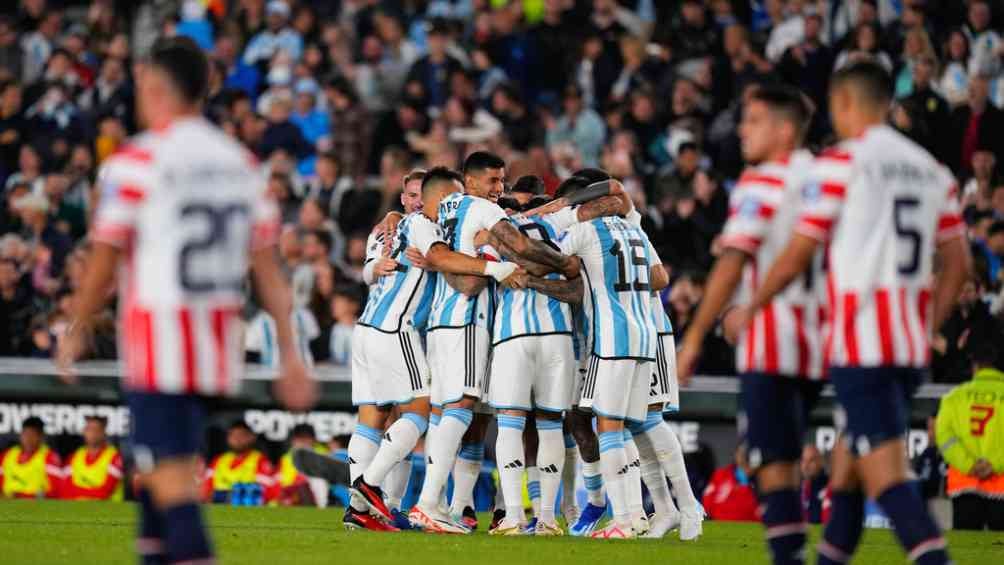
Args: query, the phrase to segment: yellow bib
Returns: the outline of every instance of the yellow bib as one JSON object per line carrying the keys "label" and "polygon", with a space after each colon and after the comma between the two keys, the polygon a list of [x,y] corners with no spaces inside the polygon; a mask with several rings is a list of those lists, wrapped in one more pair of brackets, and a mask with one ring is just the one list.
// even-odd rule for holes
{"label": "yellow bib", "polygon": [[[284,488],[294,484],[299,473],[293,464],[292,455],[292,450],[283,455],[279,463],[279,485]],[[327,450],[324,445],[319,443],[314,445],[313,451],[320,454],[327,454]]]}
{"label": "yellow bib", "polygon": [[37,496],[45,494],[50,489],[50,484],[46,470],[46,462],[49,451],[48,447],[43,444],[28,461],[22,464],[18,462],[22,451],[21,446],[16,446],[8,450],[2,464],[4,477],[3,494],[8,497],[19,495]]}
{"label": "yellow bib", "polygon": [[255,483],[259,461],[263,456],[261,452],[254,450],[249,453],[239,465],[232,467],[233,462],[237,458],[237,454],[230,452],[225,453],[219,457],[213,475],[213,491],[231,491],[234,484],[249,483]]}
{"label": "yellow bib", "polygon": [[[107,446],[98,458],[91,464],[87,465],[87,449],[83,447],[79,448],[73,455],[71,459],[71,481],[74,486],[89,489],[98,488],[104,484],[108,476],[108,470],[112,461],[118,453],[117,449],[112,446]],[[124,492],[123,484],[121,479],[109,499],[113,501],[122,501]]]}

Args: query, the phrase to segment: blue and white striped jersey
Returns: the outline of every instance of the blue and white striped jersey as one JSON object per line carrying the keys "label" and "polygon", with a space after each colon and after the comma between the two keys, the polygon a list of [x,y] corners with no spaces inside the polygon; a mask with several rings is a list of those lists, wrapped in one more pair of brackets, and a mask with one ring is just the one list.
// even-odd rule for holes
{"label": "blue and white striped jersey", "polygon": [[[271,368],[278,368],[280,364],[280,359],[276,324],[274,318],[262,309],[248,323],[245,334],[245,351],[259,353],[260,363]],[[291,321],[297,349],[305,365],[309,367],[313,366],[314,361],[310,346],[310,342],[320,336],[320,329],[314,316],[308,309],[301,307],[294,307],[291,316]]]}
{"label": "blue and white striped jersey", "polygon": [[649,281],[652,262],[649,252],[649,241],[643,230],[618,217],[603,217],[571,226],[560,240],[559,245],[563,253],[580,257],[585,278],[584,309],[588,319],[593,356],[608,359],[621,359],[630,358],[652,361],[655,357],[657,332],[653,321],[651,291]]}
{"label": "blue and white striped jersey", "polygon": [[[438,221],[448,245],[454,251],[477,257],[478,251],[474,243],[475,236],[479,230],[489,230],[499,222],[507,219],[505,212],[497,205],[487,200],[462,193],[456,192],[445,197],[439,205]],[[472,324],[485,328],[489,333],[492,329],[494,312],[494,280],[490,280],[488,285],[476,297],[470,297],[450,286],[443,277],[439,277],[429,322],[429,329],[449,327],[461,327]]]}
{"label": "blue and white striped jersey", "polygon": [[438,275],[415,267],[404,253],[409,246],[415,247],[424,255],[436,242],[445,243],[439,227],[420,212],[415,212],[406,216],[400,221],[394,239],[390,242],[392,246],[390,257],[398,262],[397,272],[378,278],[370,288],[368,300],[358,323],[384,332],[393,333],[409,327],[420,331],[424,329],[428,320]]}
{"label": "blue and white striped jersey", "polygon": [[[653,292],[651,297],[654,324],[659,335],[673,334],[673,330],[672,325],[661,299],[659,292]],[[637,227],[641,230],[641,224],[642,216],[636,209],[632,208],[631,212],[625,218],[628,222]],[[663,264],[662,261],[653,245],[649,240],[648,248],[652,266]]]}
{"label": "blue and white striped jersey", "polygon": [[[570,334],[573,330],[573,325],[570,306],[566,303],[549,297],[532,289],[511,289],[499,286],[499,302],[493,332],[493,345],[513,338],[531,335]],[[555,242],[560,234],[575,222],[575,215],[557,213],[542,217],[537,216],[529,218],[520,214],[510,216],[509,220],[526,236],[550,244],[557,250]],[[546,277],[552,279],[562,279],[561,275],[553,273]]]}

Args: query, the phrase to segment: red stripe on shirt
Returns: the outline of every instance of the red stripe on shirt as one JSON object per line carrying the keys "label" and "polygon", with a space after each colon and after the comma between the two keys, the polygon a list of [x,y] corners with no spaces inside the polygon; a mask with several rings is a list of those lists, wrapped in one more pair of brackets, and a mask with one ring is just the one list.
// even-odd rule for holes
{"label": "red stripe on shirt", "polygon": [[776,322],[773,304],[767,304],[763,311],[764,331],[765,367],[765,372],[774,374],[779,372],[778,361],[778,356]]}
{"label": "red stripe on shirt", "polygon": [[917,305],[919,317],[921,322],[922,332],[921,331],[922,340],[920,344],[921,350],[924,355],[924,363],[929,365],[931,354],[930,348],[928,345],[928,337],[930,329],[928,325],[928,312],[931,293],[929,289],[923,289],[918,292]]}
{"label": "red stripe on shirt", "polygon": [[130,203],[138,203],[143,201],[145,197],[145,192],[140,186],[129,184],[124,184],[119,187],[118,194],[119,198],[124,201]]}
{"label": "red stripe on shirt", "polygon": [[226,333],[229,311],[222,309],[215,309],[211,311],[211,325],[212,329],[214,350],[216,355],[217,383],[218,393],[226,393],[228,380],[227,345]]}
{"label": "red stripe on shirt", "polygon": [[898,305],[900,312],[901,322],[906,339],[909,355],[909,362],[912,364],[918,360],[915,357],[916,353],[912,333],[913,333],[909,322],[909,318],[906,294],[906,287],[900,287],[898,294]]}
{"label": "red stripe on shirt", "polygon": [[833,225],[833,220],[830,219],[812,216],[803,216],[800,222],[801,224],[810,226],[816,230],[820,230],[825,233],[829,233]]}
{"label": "red stripe on shirt", "polygon": [[122,157],[143,163],[148,163],[153,161],[153,155],[151,151],[134,146],[128,145],[116,151],[113,155],[116,157]]}
{"label": "red stripe on shirt", "polygon": [[820,188],[822,195],[843,199],[846,195],[846,186],[838,183],[827,182],[821,184]]}
{"label": "red stripe on shirt", "polygon": [[784,180],[780,178],[751,171],[742,174],[738,182],[739,185],[748,183],[755,184],[761,184],[773,187],[782,188],[784,187]]}
{"label": "red stripe on shirt", "polygon": [[760,204],[758,211],[758,216],[766,220],[770,220],[774,215],[776,211],[774,207],[766,204]]}
{"label": "red stripe on shirt", "polygon": [[[132,310],[133,332],[132,355],[137,364],[134,368],[138,373],[136,380],[149,391],[156,391],[156,363],[154,347],[153,324],[152,313],[146,309],[136,308]],[[137,354],[143,356],[136,359]]]}
{"label": "red stripe on shirt", "polygon": [[937,229],[939,235],[952,230],[961,225],[963,221],[960,215],[956,214],[949,215],[944,215],[939,218]]}
{"label": "red stripe on shirt", "polygon": [[855,322],[855,318],[857,314],[857,297],[856,293],[846,293],[843,297],[842,311],[843,319],[843,329],[845,345],[847,352],[847,357],[846,361],[848,366],[858,366],[860,362],[856,332]]}
{"label": "red stripe on shirt", "polygon": [[892,319],[889,292],[885,289],[880,289],[875,292],[876,310],[881,352],[882,364],[886,366],[890,366],[894,365],[893,337],[892,332]]}
{"label": "red stripe on shirt", "polygon": [[847,162],[851,161],[851,155],[849,152],[835,148],[830,148],[821,152],[818,158],[829,159],[839,161]]}
{"label": "red stripe on shirt", "polygon": [[804,320],[805,314],[803,306],[792,306],[792,312],[795,323],[798,360],[798,375],[804,377],[809,377],[809,348]]}
{"label": "red stripe on shirt", "polygon": [[188,393],[196,393],[196,361],[193,331],[193,322],[191,310],[183,307],[178,312],[181,334],[185,390]]}

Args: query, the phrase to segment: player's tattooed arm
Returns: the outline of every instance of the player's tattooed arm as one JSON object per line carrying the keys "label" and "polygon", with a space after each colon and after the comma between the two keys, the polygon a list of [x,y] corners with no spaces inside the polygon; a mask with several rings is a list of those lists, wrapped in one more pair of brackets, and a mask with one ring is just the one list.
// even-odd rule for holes
{"label": "player's tattooed arm", "polygon": [[[570,278],[575,277],[578,271],[572,260],[541,241],[531,239],[522,234],[509,221],[500,221],[491,228],[492,242],[498,251],[507,257],[511,258],[525,268],[531,275],[542,276],[550,272],[558,272],[564,274]],[[542,272],[533,268],[545,267],[548,271]]]}
{"label": "player's tattooed arm", "polygon": [[625,205],[625,201],[618,196],[614,195],[608,195],[588,202],[580,206],[576,209],[577,217],[580,222],[586,222],[596,218],[607,216],[624,215],[630,212],[630,205]]}
{"label": "player's tattooed arm", "polygon": [[448,284],[456,290],[468,296],[472,297],[478,295],[487,285],[489,280],[488,277],[468,275],[457,275],[449,273],[442,273]]}
{"label": "player's tattooed arm", "polygon": [[578,277],[573,279],[550,279],[533,276],[530,276],[527,281],[527,288],[530,288],[557,300],[571,304],[577,304],[581,302],[583,295],[583,285],[582,278]]}

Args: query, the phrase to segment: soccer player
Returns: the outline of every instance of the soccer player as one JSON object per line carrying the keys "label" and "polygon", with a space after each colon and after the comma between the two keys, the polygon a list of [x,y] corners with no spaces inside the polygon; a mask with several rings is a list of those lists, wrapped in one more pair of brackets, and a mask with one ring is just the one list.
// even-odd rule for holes
{"label": "soccer player", "polygon": [[[428,343],[432,378],[432,403],[443,407],[442,418],[435,432],[431,433],[431,446],[427,446],[427,469],[420,500],[408,516],[414,524],[432,532],[465,533],[469,530],[456,524],[439,509],[439,497],[457,456],[461,441],[472,421],[475,402],[482,397],[494,310],[487,278],[445,274],[438,281],[430,318]],[[444,228],[446,240],[452,250],[472,256],[476,256],[475,234],[486,229],[512,252],[508,256],[517,261],[531,261],[550,270],[561,270],[568,260],[545,243],[525,237],[510,223],[504,211],[489,200],[463,193],[462,177],[446,169],[439,168],[431,170],[423,184],[423,214],[436,221]],[[498,157],[490,156],[486,168],[501,169],[503,165]]]}
{"label": "soccer player", "polygon": [[[821,253],[816,253],[802,280],[792,284],[770,302],[739,337],[735,361],[740,373],[742,406],[746,421],[744,438],[746,458],[756,480],[763,511],[762,518],[774,564],[801,563],[806,529],[800,498],[799,462],[809,413],[820,392],[822,373],[819,308],[816,289]],[[705,336],[729,303],[738,287],[747,298],[763,283],[766,272],[763,267],[772,263],[788,243],[802,208],[803,189],[813,156],[801,148],[811,117],[811,106],[799,90],[784,86],[765,86],[757,88],[745,106],[739,129],[744,159],[751,165],[744,171],[731,195],[731,211],[722,236],[723,251],[709,279],[702,302],[684,338],[678,369],[685,382],[690,378]]]}
{"label": "soccer player", "polygon": [[582,271],[585,278],[584,307],[591,344],[588,369],[582,385],[580,407],[591,409],[598,422],[600,464],[604,483],[611,502],[614,518],[606,527],[591,534],[596,539],[627,539],[635,537],[627,497],[629,462],[624,449],[624,421],[643,423],[646,419],[649,385],[656,348],[657,332],[652,320],[650,293],[652,269],[648,238],[643,231],[621,218],[608,216],[571,226],[560,240],[559,245],[563,253],[578,256]]}
{"label": "soccer player", "polygon": [[19,444],[8,449],[0,455],[0,495],[9,498],[59,498],[63,481],[63,470],[59,456],[44,443],[44,425],[41,419],[33,416],[25,419],[22,423]]}
{"label": "soccer player", "polygon": [[91,236],[93,243],[87,276],[75,298],[73,320],[59,348],[58,360],[67,379],[73,380],[72,363],[84,353],[95,315],[104,303],[119,266],[126,399],[132,414],[132,438],[137,468],[145,475],[139,496],[141,517],[137,547],[145,563],[208,562],[214,556],[198,505],[199,492],[193,479],[206,417],[205,398],[231,395],[239,389],[242,354],[239,332],[242,288],[250,265],[263,306],[275,320],[282,364],[274,388],[279,401],[291,409],[302,410],[312,405],[317,391],[297,352],[290,323],[291,293],[280,272],[275,249],[279,228],[278,206],[266,196],[266,183],[250,153],[202,118],[202,102],[207,89],[208,65],[204,53],[188,38],[159,39],[137,71],[137,112],[148,131],[105,160],[100,176],[101,195]]}
{"label": "soccer player", "polygon": [[[837,423],[843,429],[834,452],[832,477],[833,509],[819,548],[819,564],[845,563],[854,552],[860,538],[865,495],[875,500],[892,520],[895,533],[911,560],[922,565],[937,565],[950,562],[945,542],[918,492],[910,484],[905,438],[908,422],[908,401],[929,363],[929,335],[945,321],[969,272],[971,259],[959,210],[957,188],[951,174],[920,147],[884,123],[893,92],[891,79],[883,68],[872,61],[862,61],[838,70],[831,79],[829,101],[830,115],[841,144],[819,155],[803,192],[803,211],[790,241],[759,286],[748,309],[740,313],[744,323],[805,272],[821,244],[828,245],[829,332],[824,357],[842,414]],[[939,257],[939,273],[933,276],[935,250]]]}
{"label": "soccer player", "polygon": [[[421,212],[415,210],[401,221],[389,243],[392,250],[387,260],[395,263],[392,274],[381,276],[374,285],[353,335],[353,403],[360,407],[359,421],[348,448],[352,472],[352,505],[347,513],[346,522],[355,519],[354,525],[373,528],[361,514],[369,512],[386,522],[394,522],[394,517],[384,501],[380,486],[391,470],[411,453],[418,440],[427,429],[429,413],[428,366],[419,335],[426,325],[436,281],[425,268],[447,274],[490,276],[502,282],[518,268],[514,263],[490,262],[450,250],[441,236],[440,227]],[[453,178],[435,170],[425,174],[421,181],[452,184]],[[398,406],[400,418],[380,437],[392,406]],[[416,266],[407,251],[411,247],[417,252],[425,269]]]}
{"label": "soccer player", "polygon": [[123,460],[117,448],[109,444],[106,433],[107,419],[99,416],[86,417],[83,433],[84,445],[76,450],[69,460],[64,473],[66,480],[61,498],[80,500],[101,500],[122,501],[124,492],[122,481],[123,475]]}
{"label": "soccer player", "polygon": [[[506,517],[490,533],[497,535],[520,535],[525,525],[521,492],[524,463],[531,455],[524,452],[523,437],[527,414],[534,411],[538,443],[535,460],[539,475],[540,509],[534,531],[536,535],[552,536],[564,534],[555,521],[554,507],[565,464],[565,446],[561,414],[570,408],[575,362],[572,339],[573,322],[569,303],[581,303],[583,282],[577,277],[561,292],[542,293],[533,288],[501,290],[494,326],[488,399],[492,407],[499,410],[496,455],[501,486],[506,504]],[[553,246],[561,233],[573,224],[605,215],[623,213],[627,199],[606,196],[575,209],[569,208],[544,216],[513,215],[508,218],[523,234]],[[560,281],[563,277],[554,273],[533,281],[534,286],[547,286],[546,281]],[[501,247],[505,256],[505,245],[488,235],[490,245]],[[530,184],[523,176],[517,184]]]}

